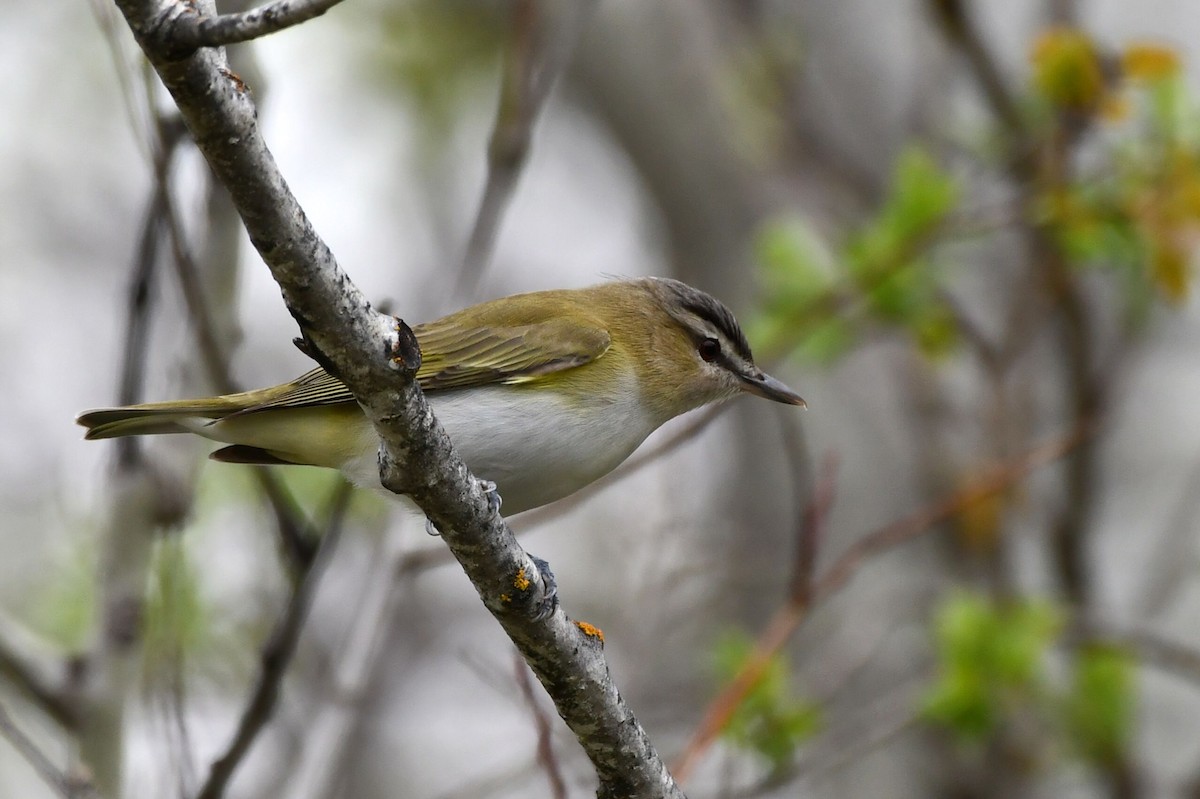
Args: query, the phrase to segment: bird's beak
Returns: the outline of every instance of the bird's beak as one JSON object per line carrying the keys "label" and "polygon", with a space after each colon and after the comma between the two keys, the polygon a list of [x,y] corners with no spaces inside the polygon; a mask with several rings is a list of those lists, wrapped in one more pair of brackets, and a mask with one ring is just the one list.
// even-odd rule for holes
{"label": "bird's beak", "polygon": [[767,374],[760,372],[750,376],[742,376],[742,386],[744,390],[752,394],[777,402],[803,407],[807,407],[805,400],[783,383]]}

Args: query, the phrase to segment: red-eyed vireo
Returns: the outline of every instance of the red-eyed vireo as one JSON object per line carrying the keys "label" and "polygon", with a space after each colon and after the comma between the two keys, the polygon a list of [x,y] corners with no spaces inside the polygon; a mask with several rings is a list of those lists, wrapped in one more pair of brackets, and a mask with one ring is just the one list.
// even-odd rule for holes
{"label": "red-eyed vireo", "polygon": [[[417,378],[436,416],[473,474],[496,484],[506,512],[515,513],[560,499],[601,477],[623,462],[654,429],[684,412],[746,392],[778,402],[803,406],[803,398],[755,366],[750,348],[731,311],[711,296],[674,279],[649,278],[612,282],[581,289],[534,292],[488,301],[413,328],[424,357]],[[319,367],[287,384],[230,395],[87,411],[78,417],[88,439],[167,433],[193,433],[228,445],[211,454],[215,460],[240,463],[311,465],[339,469],[355,484],[379,488],[377,435],[346,387]]]}

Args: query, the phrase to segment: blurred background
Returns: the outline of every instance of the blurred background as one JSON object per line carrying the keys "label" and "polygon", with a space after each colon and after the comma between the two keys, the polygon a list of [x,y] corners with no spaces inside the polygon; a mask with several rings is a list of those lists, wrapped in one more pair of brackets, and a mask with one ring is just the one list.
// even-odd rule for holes
{"label": "blurred background", "polygon": [[[582,3],[362,0],[231,53],[284,175],[343,267],[371,298],[413,322],[483,298],[644,274],[673,275],[725,299],[744,323],[759,360],[809,399],[807,413],[746,401],[677,420],[652,438],[623,474],[573,500],[511,520],[527,548],[553,564],[565,610],[602,628],[615,681],[692,797],[1200,797],[1200,596],[1197,510],[1200,503],[1200,320],[1193,285],[1200,202],[1200,9],[1188,1],[674,0]],[[481,797],[593,795],[591,767],[439,541],[375,497],[344,492],[336,476],[298,468],[270,473],[205,461],[210,445],[171,437],[129,446],[84,441],[72,418],[85,408],[281,383],[310,368],[277,290],[177,123],[114,8],[104,3],[9,3],[0,4],[0,100],[9,121],[0,130],[0,373],[0,656],[0,797],[55,797],[87,783],[115,796],[203,796],[270,797]],[[534,53],[562,72],[536,120],[526,158],[505,159],[501,75]],[[516,188],[477,272],[462,271],[489,168],[489,146]],[[703,719],[769,625],[785,618],[786,644],[758,648],[763,675],[710,744]],[[230,774],[214,776],[213,762],[232,751]]]}

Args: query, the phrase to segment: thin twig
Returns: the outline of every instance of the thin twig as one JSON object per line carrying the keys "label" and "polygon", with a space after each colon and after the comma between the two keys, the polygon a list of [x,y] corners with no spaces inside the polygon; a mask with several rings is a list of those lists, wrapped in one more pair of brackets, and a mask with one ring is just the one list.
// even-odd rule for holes
{"label": "thin twig", "polygon": [[827,519],[834,502],[839,459],[835,453],[828,453],[823,461],[820,477],[816,483],[811,501],[805,504],[797,526],[795,559],[789,592],[792,602],[807,602],[813,590],[813,580],[819,549],[823,542]]}
{"label": "thin twig", "polygon": [[1147,629],[1114,625],[1093,619],[1083,619],[1076,624],[1067,639],[1068,644],[1091,643],[1107,644],[1128,649],[1136,655],[1143,663],[1172,674],[1191,683],[1195,686],[1200,686],[1200,650],[1194,648]]}
{"label": "thin twig", "polygon": [[535,124],[557,79],[565,68],[596,0],[572,0],[566,4],[550,3],[539,0],[516,0],[512,14],[512,38],[504,61],[497,112],[487,151],[487,179],[459,271],[456,291],[458,296],[468,300],[474,297],[492,254],[497,233],[527,159]]}
{"label": "thin twig", "polygon": [[545,773],[550,785],[550,796],[554,799],[567,799],[567,789],[558,760],[554,751],[550,719],[538,703],[534,693],[528,665],[523,659],[518,656],[514,658],[514,671],[517,684],[533,718],[537,738],[536,761]]}
{"label": "thin twig", "polygon": [[0,674],[29,697],[45,712],[65,729],[73,729],[78,721],[76,709],[60,689],[55,688],[51,673],[57,662],[49,652],[44,649],[32,634],[14,620],[10,622],[7,616],[0,616]]}
{"label": "thin twig", "polygon": [[[161,223],[168,231],[176,276],[192,325],[206,376],[219,393],[228,394],[240,390],[229,371],[228,356],[213,323],[206,291],[200,280],[200,270],[188,246],[178,210],[170,191],[170,157],[179,133],[185,130],[177,117],[166,118],[160,115],[156,119],[158,157],[154,161],[156,187],[152,208],[161,213]],[[309,566],[315,554],[317,537],[307,526],[287,491],[277,476],[268,469],[258,468],[253,471],[275,515],[277,535],[293,578]],[[122,405],[134,402],[134,398],[121,398]],[[127,437],[118,442],[135,442],[137,437]],[[131,310],[131,339],[134,335],[133,327],[134,318]]]}
{"label": "thin twig", "polygon": [[293,590],[290,600],[273,633],[263,649],[260,660],[260,669],[255,688],[243,712],[233,739],[222,756],[213,763],[207,780],[197,795],[197,799],[217,799],[222,796],[232,774],[248,752],[256,737],[273,715],[283,678],[294,652],[317,586],[340,537],[345,513],[352,495],[350,485],[343,482],[334,496],[325,533],[320,542],[316,555]]}
{"label": "thin twig", "polygon": [[216,47],[245,42],[284,30],[322,15],[343,0],[275,0],[277,1],[247,11],[213,16],[199,16],[189,4],[180,4],[185,10],[172,18],[168,23],[171,27],[170,34],[174,44],[182,50],[192,50],[203,47]]}
{"label": "thin twig", "polygon": [[1025,130],[1018,104],[1002,74],[996,61],[988,49],[969,15],[963,0],[929,0],[929,5],[944,33],[965,58],[975,75],[983,93],[999,119],[1019,145],[1025,140]]}
{"label": "thin twig", "polygon": [[711,704],[687,747],[672,771],[680,783],[686,779],[702,755],[716,739],[737,709],[762,678],[771,661],[807,617],[812,608],[842,588],[871,557],[914,539],[973,504],[1008,487],[1026,476],[1038,467],[1063,457],[1092,436],[1092,426],[1086,425],[1035,447],[1018,457],[1002,463],[989,473],[961,489],[863,537],[845,551],[815,583],[807,599],[790,598],[776,613],[760,636],[753,651],[733,679]]}
{"label": "thin twig", "polygon": [[90,799],[98,796],[93,786],[89,783],[69,775],[57,767],[41,750],[36,743],[21,731],[4,707],[0,704],[0,733],[33,768],[46,784],[64,799]]}
{"label": "thin twig", "polygon": [[[119,405],[129,405],[142,401],[146,357],[150,336],[150,324],[153,311],[159,249],[163,227],[170,205],[170,194],[167,176],[186,130],[177,116],[172,121],[160,115],[155,118],[155,133],[151,159],[156,180],[143,217],[141,232],[128,287],[125,336],[118,399]],[[134,435],[116,440],[118,466],[129,469],[135,466],[141,457],[141,440]]]}

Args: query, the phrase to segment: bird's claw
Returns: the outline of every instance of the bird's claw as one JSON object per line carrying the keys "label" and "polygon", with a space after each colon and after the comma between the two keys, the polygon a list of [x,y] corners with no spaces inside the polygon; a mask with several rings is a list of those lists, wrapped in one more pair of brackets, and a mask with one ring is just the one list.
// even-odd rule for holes
{"label": "bird's claw", "polygon": [[536,621],[541,621],[552,615],[558,607],[557,582],[548,562],[534,555],[528,555],[540,575],[543,591],[541,598],[533,612],[533,616]]}
{"label": "bird's claw", "polygon": [[484,479],[478,479],[479,486],[487,498],[488,502],[489,512],[493,515],[498,515],[502,505],[502,498],[498,491],[496,482]]}

